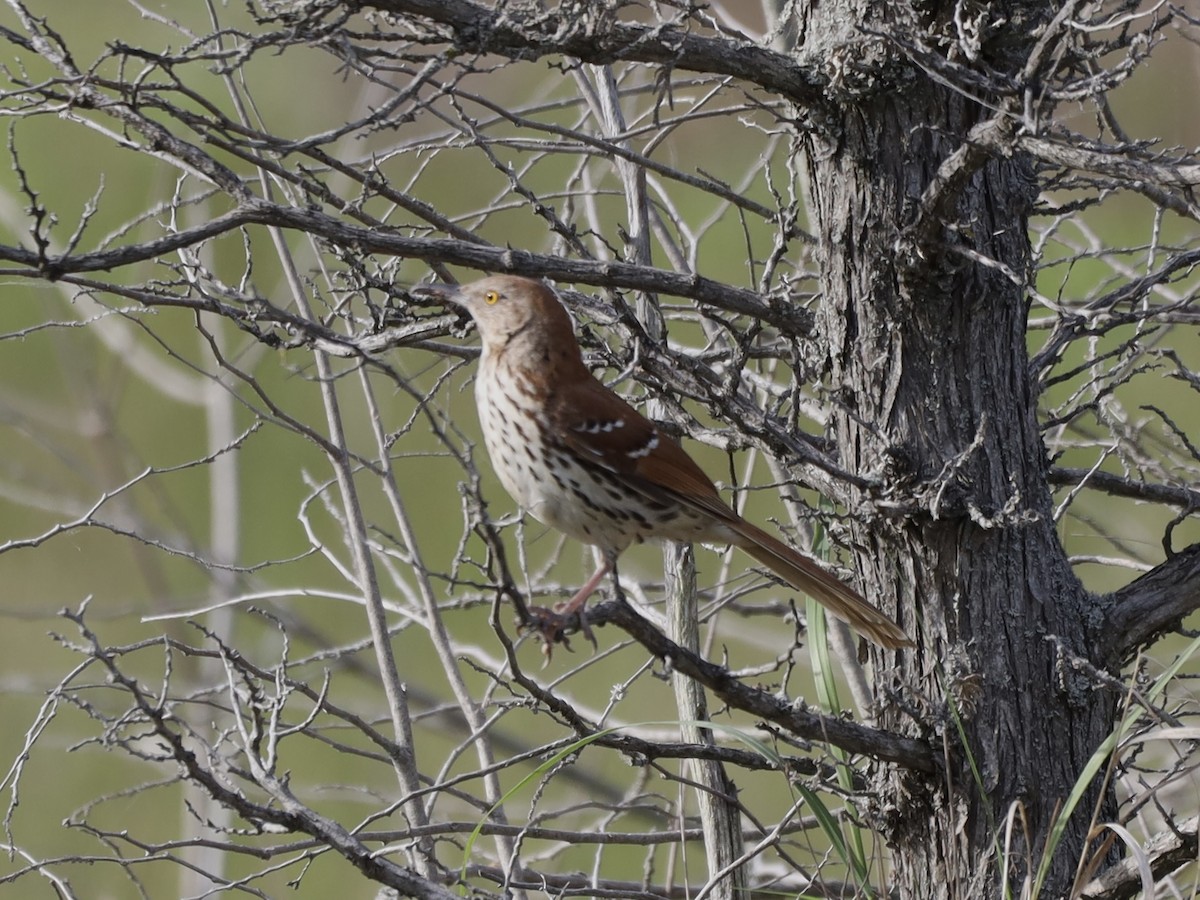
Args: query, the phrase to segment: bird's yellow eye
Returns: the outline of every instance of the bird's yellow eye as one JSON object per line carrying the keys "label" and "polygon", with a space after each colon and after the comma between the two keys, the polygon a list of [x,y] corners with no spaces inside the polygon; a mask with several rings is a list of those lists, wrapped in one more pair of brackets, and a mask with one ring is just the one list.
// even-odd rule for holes
{"label": "bird's yellow eye", "polygon": [[484,295],[485,302],[489,305],[494,305],[500,298],[499,293],[493,290],[488,290]]}

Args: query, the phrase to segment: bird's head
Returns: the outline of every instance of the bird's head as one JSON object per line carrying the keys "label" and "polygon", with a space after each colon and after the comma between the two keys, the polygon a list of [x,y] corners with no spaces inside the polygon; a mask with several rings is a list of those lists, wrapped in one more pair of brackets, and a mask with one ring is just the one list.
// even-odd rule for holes
{"label": "bird's head", "polygon": [[503,350],[518,338],[534,339],[547,332],[556,340],[573,341],[573,330],[569,316],[552,291],[541,282],[518,276],[496,275],[458,286],[434,284],[420,285],[409,292],[419,299],[452,305],[467,310],[481,335],[485,353]]}

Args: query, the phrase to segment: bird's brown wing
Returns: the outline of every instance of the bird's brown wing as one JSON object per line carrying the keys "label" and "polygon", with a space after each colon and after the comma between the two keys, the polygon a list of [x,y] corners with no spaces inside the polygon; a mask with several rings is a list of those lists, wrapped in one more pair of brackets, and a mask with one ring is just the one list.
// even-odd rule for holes
{"label": "bird's brown wing", "polygon": [[721,498],[714,484],[680,445],[626,402],[595,379],[557,387],[551,412],[552,420],[567,446],[583,459],[625,476],[630,487],[659,499],[665,495],[723,521],[737,520],[736,514]]}
{"label": "bird's brown wing", "polygon": [[557,387],[550,410],[552,421],[570,450],[582,458],[623,476],[627,486],[660,501],[667,498],[711,516],[727,530],[727,541],[736,544],[795,588],[809,594],[876,643],[893,649],[913,643],[901,628],[834,575],[810,559],[737,515],[720,497],[711,480],[676,442],[598,381],[591,379]]}

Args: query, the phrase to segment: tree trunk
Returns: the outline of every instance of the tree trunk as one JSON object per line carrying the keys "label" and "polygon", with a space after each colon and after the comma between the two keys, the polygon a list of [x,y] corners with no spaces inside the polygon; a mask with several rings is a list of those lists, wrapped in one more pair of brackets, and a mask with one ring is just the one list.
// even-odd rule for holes
{"label": "tree trunk", "polygon": [[[1081,587],[1057,538],[1025,344],[1026,291],[988,257],[1023,280],[1030,257],[1027,218],[1034,194],[1031,166],[1022,158],[983,161],[930,229],[917,227],[922,198],[940,166],[990,110],[916,72],[879,57],[880,71],[904,72],[903,86],[860,93],[843,84],[806,142],[813,225],[822,249],[822,346],[829,348],[829,384],[836,397],[835,433],[845,467],[874,479],[875,487],[846,496],[859,528],[852,537],[865,595],[894,613],[918,646],[878,657],[882,727],[931,738],[946,747],[949,770],[941,784],[897,777],[880,789],[882,829],[896,848],[896,883],[903,898],[994,898],[1001,878],[1020,878],[1039,863],[1050,821],[1094,750],[1112,728],[1116,702],[1063,664],[1063,655],[1093,656],[1087,616],[1094,601]],[[803,47],[835,59],[893,53],[844,23],[870,22],[868,4],[843,3],[811,8]],[[1059,896],[1069,888],[1095,805],[1094,792],[1082,803],[1055,858],[1044,896]],[[1001,862],[1006,816],[1020,807],[1011,858]]]}

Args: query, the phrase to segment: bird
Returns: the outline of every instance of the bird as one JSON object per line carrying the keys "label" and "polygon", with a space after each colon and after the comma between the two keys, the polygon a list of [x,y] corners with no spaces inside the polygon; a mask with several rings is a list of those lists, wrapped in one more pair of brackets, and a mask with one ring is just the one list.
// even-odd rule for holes
{"label": "bird", "polygon": [[462,285],[423,283],[409,292],[416,297],[467,311],[483,343],[474,394],[484,442],[497,478],[520,507],[541,522],[599,550],[600,566],[569,601],[556,607],[561,616],[578,616],[582,631],[590,637],[582,612],[606,575],[615,575],[617,559],[629,546],[649,539],[736,545],[793,588],[808,595],[873,642],[892,650],[913,643],[899,626],[831,572],[741,516],[723,500],[713,482],[678,443],[595,377],[585,364],[569,313],[544,282],[513,275],[493,275]]}

